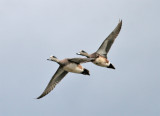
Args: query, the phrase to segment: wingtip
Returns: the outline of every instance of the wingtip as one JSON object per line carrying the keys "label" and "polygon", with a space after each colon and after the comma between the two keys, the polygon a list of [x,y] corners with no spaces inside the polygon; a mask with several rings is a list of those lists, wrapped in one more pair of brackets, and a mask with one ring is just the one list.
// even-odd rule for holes
{"label": "wingtip", "polygon": [[122,22],[122,19],[119,19],[119,22]]}
{"label": "wingtip", "polygon": [[36,100],[40,98],[32,98]]}
{"label": "wingtip", "polygon": [[122,19],[119,19],[119,25],[121,23],[122,25]]}
{"label": "wingtip", "polygon": [[119,22],[117,26],[121,31],[122,23],[122,19],[119,19]]}
{"label": "wingtip", "polygon": [[119,19],[119,23],[122,23],[122,19]]}
{"label": "wingtip", "polygon": [[36,97],[38,98],[34,98],[36,99],[40,99],[40,97]]}
{"label": "wingtip", "polygon": [[43,95],[41,95],[38,97],[34,99],[39,99],[45,96]]}

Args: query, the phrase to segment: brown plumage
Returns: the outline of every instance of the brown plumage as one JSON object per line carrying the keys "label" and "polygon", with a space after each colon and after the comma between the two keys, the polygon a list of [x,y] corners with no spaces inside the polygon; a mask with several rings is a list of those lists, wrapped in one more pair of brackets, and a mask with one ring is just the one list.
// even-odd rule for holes
{"label": "brown plumage", "polygon": [[83,50],[76,54],[80,55],[85,56],[88,58],[95,58],[95,61],[94,59],[93,63],[99,66],[110,68],[115,69],[115,67],[111,64],[107,58],[107,55],[111,47],[119,33],[121,29],[122,25],[122,21],[121,19],[116,27],[103,42],[97,51],[91,54],[89,54]]}
{"label": "brown plumage", "polygon": [[47,60],[58,62],[57,63],[60,65],[56,72],[52,77],[49,83],[44,91],[37,99],[39,99],[43,97],[49,93],[49,92],[53,90],[56,85],[63,79],[65,75],[69,72],[77,73],[85,75],[90,75],[89,72],[90,71],[86,69],[81,66],[80,64],[83,63],[89,62],[94,60],[94,58],[70,58],[62,60],[58,60],[55,56],[51,56],[50,59]]}

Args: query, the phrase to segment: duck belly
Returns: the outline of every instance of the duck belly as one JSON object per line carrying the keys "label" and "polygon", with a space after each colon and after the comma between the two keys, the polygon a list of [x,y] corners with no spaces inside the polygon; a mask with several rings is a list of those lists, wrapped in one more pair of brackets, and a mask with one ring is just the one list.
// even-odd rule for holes
{"label": "duck belly", "polygon": [[84,69],[83,68],[81,65],[79,65],[72,63],[73,64],[69,64],[63,67],[64,70],[70,72],[76,73],[80,73],[83,72]]}
{"label": "duck belly", "polygon": [[99,66],[105,67],[109,66],[109,62],[106,58],[102,57],[100,57],[96,58],[96,59],[93,63]]}

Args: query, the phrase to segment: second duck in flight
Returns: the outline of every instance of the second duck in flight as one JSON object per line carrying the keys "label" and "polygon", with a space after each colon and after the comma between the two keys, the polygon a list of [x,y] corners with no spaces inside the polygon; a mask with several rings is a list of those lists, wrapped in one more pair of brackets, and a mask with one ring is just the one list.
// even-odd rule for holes
{"label": "second duck in flight", "polygon": [[37,99],[39,99],[43,97],[49,93],[49,92],[53,90],[57,83],[58,83],[63,79],[65,75],[69,72],[77,73],[85,75],[91,75],[89,74],[89,70],[86,70],[88,69],[82,67],[80,64],[83,63],[90,62],[94,60],[94,58],[68,58],[61,60],[58,59],[54,56],[52,56],[48,59],[46,60],[48,60],[56,62],[60,65],[56,72],[52,77],[49,83],[44,91]]}
{"label": "second duck in flight", "polygon": [[122,21],[121,19],[116,27],[110,34],[103,42],[97,51],[91,54],[89,54],[83,50],[76,54],[80,55],[85,56],[88,58],[95,58],[94,62],[93,60],[92,62],[97,65],[103,67],[105,67],[115,69],[115,68],[110,62],[107,58],[107,55],[114,41],[118,35],[121,29],[122,25]]}

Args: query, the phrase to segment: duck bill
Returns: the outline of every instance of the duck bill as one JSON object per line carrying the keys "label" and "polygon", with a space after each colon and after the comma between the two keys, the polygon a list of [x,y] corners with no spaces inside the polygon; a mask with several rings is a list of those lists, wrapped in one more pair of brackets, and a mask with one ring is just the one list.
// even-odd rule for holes
{"label": "duck bill", "polygon": [[50,58],[46,60],[51,61],[52,61]]}
{"label": "duck bill", "polygon": [[82,55],[80,53],[76,53],[78,55]]}

